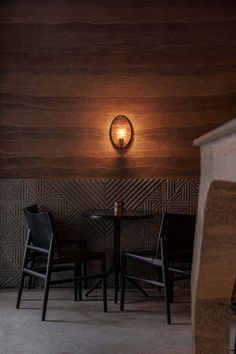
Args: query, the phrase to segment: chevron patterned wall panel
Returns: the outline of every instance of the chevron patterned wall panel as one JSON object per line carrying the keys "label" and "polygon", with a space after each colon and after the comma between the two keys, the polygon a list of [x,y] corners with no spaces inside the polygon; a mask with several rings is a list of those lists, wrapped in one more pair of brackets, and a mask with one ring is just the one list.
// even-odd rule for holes
{"label": "chevron patterned wall panel", "polygon": [[155,247],[157,235],[159,228],[162,211],[190,213],[196,212],[198,194],[199,180],[183,178],[177,179],[125,179],[80,178],[76,179],[0,179],[0,287],[17,287],[26,233],[26,226],[22,210],[24,206],[36,203],[44,210],[50,210],[53,214],[59,236],[63,238],[81,238],[87,240],[88,247],[95,250],[105,250],[108,258],[108,263],[112,261],[113,227],[111,222],[84,219],[80,215],[84,210],[94,208],[112,208],[115,200],[122,199],[127,209],[152,211],[157,214],[152,220],[123,222],[122,229],[121,249],[134,248],[144,248]]}

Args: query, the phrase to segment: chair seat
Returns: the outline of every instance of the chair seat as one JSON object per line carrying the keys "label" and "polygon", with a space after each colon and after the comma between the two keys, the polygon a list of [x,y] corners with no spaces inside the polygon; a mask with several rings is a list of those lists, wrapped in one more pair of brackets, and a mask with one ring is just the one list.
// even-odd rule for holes
{"label": "chair seat", "polygon": [[124,251],[124,253],[132,255],[132,254],[136,254],[142,256],[150,257],[154,258],[156,255],[156,250],[150,249],[136,249],[138,250]]}
{"label": "chair seat", "polygon": [[73,247],[86,248],[86,240],[84,239],[62,239],[64,238],[60,239],[59,238],[58,242],[60,246],[60,250],[62,248],[71,247],[69,248]]}
{"label": "chair seat", "polygon": [[77,248],[69,249],[63,248],[61,251],[60,257],[58,257],[54,258],[54,264],[69,263],[78,262],[82,260],[96,259],[100,259],[104,256],[104,252],[98,252],[86,250],[81,248]]}
{"label": "chair seat", "polygon": [[124,253],[127,257],[145,262],[146,263],[152,264],[156,264],[156,250],[146,249],[147,250],[143,250],[125,251]]}
{"label": "chair seat", "polygon": [[194,250],[177,250],[175,251],[166,253],[169,260],[176,262],[181,262],[192,263],[193,251]]}
{"label": "chair seat", "polygon": [[[161,267],[161,258],[157,258],[156,255],[156,250],[155,250],[148,249],[144,250],[124,251],[124,254],[128,257],[134,259],[139,260],[146,263],[156,265],[160,265]],[[192,254],[193,254],[192,250],[178,250],[180,251],[170,252],[168,255],[171,262],[178,263],[186,263],[187,266],[187,264],[192,262]]]}

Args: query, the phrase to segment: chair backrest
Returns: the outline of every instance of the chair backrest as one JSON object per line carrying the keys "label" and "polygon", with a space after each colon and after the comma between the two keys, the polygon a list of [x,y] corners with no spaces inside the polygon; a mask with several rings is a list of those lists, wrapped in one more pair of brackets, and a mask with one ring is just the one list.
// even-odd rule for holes
{"label": "chair backrest", "polygon": [[33,213],[38,213],[40,212],[37,204],[33,204],[33,205],[27,207],[23,209],[24,212],[27,219],[26,211]]}
{"label": "chair backrest", "polygon": [[[165,212],[163,215],[161,226],[159,234],[159,241],[161,237],[165,237],[165,249],[167,253],[171,253],[178,252],[183,253],[188,250],[189,252],[193,250],[194,239],[196,219],[196,215],[174,214]],[[160,254],[160,241],[158,243],[158,251],[157,249],[158,257]]]}
{"label": "chair backrest", "polygon": [[49,250],[51,240],[53,236],[53,230],[50,215],[48,212],[39,213],[37,205],[34,205],[29,207],[24,208],[24,212],[27,220],[28,226],[30,230],[30,241],[33,246],[45,249],[45,250]]}

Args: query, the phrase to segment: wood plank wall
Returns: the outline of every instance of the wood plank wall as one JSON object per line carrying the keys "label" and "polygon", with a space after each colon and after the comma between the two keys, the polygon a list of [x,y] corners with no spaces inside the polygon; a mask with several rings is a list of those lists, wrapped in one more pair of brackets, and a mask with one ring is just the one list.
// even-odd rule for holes
{"label": "wood plank wall", "polygon": [[[236,115],[236,1],[142,0],[41,0],[1,0],[1,10],[0,36],[1,46],[1,69],[0,92],[1,107],[0,124],[0,157],[1,177],[60,177],[65,176],[112,177],[193,177],[199,175],[199,150],[192,147],[192,140]],[[131,119],[136,134],[132,148],[124,155],[117,154],[111,146],[108,136],[111,121],[117,114],[125,114]]]}

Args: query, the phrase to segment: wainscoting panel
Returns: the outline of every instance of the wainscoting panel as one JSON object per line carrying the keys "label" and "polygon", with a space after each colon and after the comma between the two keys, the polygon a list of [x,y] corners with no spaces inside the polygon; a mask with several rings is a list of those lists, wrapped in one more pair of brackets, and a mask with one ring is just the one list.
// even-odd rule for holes
{"label": "wainscoting panel", "polygon": [[[96,208],[112,208],[115,200],[123,200],[127,209],[151,211],[157,214],[153,219],[149,220],[122,222],[122,231],[121,249],[155,247],[162,213],[166,211],[180,213],[195,213],[197,204],[199,180],[183,178],[175,179],[144,179],[74,178],[66,179],[0,179],[0,287],[13,287],[18,285],[19,275],[27,229],[22,211],[23,207],[36,203],[44,210],[52,211],[59,238],[85,238],[90,249],[107,251],[108,263],[111,263],[113,238],[113,228],[111,222],[84,219],[79,214],[87,209]],[[109,286],[113,285],[110,280]]]}

